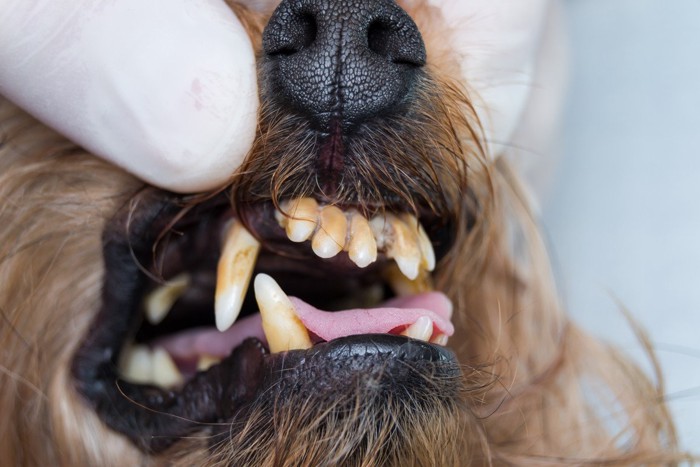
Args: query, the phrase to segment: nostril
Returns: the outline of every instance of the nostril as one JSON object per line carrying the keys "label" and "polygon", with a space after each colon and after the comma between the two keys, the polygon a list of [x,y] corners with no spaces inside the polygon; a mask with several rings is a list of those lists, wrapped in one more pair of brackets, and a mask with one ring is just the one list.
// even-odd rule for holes
{"label": "nostril", "polygon": [[390,25],[384,21],[379,19],[376,19],[370,23],[367,32],[368,48],[373,52],[385,58],[390,58],[388,49],[390,32]]}
{"label": "nostril", "polygon": [[287,23],[277,23],[278,27],[266,34],[263,40],[263,47],[266,54],[273,56],[289,56],[299,52],[304,49],[309,47],[315,42],[318,32],[318,27],[316,18],[313,13],[306,11],[301,11],[296,14],[294,18]]}
{"label": "nostril", "polygon": [[367,45],[369,50],[393,63],[418,67],[425,65],[425,49],[419,32],[412,22],[404,21],[394,22],[387,18],[378,18],[371,21],[367,29]]}

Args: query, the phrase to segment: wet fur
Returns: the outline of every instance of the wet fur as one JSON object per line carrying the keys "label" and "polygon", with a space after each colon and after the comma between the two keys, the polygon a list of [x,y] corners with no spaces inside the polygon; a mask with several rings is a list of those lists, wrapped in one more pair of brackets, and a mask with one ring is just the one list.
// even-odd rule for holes
{"label": "wet fur", "polygon": [[[554,288],[545,250],[517,179],[503,159],[485,154],[471,95],[451,66],[449,51],[438,48],[449,43],[438,12],[416,1],[406,8],[422,30],[428,50],[430,80],[417,99],[415,115],[432,120],[419,132],[408,117],[379,129],[375,143],[385,140],[387,148],[403,138],[410,142],[386,167],[360,157],[354,175],[338,182],[332,192],[325,192],[289,163],[269,164],[266,155],[286,146],[289,161],[299,161],[306,152],[302,129],[273,106],[262,105],[260,133],[249,159],[232,181],[239,203],[250,193],[261,198],[315,193],[335,202],[346,202],[355,188],[361,189],[359,203],[369,209],[388,197],[410,204],[429,199],[435,209],[461,221],[453,256],[440,264],[435,282],[455,301],[457,333],[449,343],[459,357],[464,377],[461,381],[425,381],[424,391],[414,399],[380,398],[364,380],[347,384],[352,390],[333,398],[291,405],[281,400],[270,406],[254,407],[247,421],[210,452],[206,433],[183,441],[159,457],[151,458],[105,427],[74,390],[69,370],[72,358],[99,305],[102,275],[101,236],[106,221],[141,192],[142,183],[64,140],[5,101],[0,101],[0,352],[0,456],[4,465],[347,465],[669,465],[682,458],[677,450],[674,429],[663,400],[663,385],[652,382],[621,354],[581,332],[563,313]],[[236,7],[256,44],[265,18]],[[409,177],[373,187],[367,180],[388,180],[384,171],[404,167]],[[445,399],[437,389],[448,383],[456,395]],[[422,397],[432,410],[420,410]],[[260,192],[249,190],[268,180]],[[440,186],[441,197],[430,196]]]}

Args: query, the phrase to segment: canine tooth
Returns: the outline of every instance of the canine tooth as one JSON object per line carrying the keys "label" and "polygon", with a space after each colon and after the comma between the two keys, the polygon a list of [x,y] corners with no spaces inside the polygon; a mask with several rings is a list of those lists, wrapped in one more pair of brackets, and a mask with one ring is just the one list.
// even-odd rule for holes
{"label": "canine tooth", "polygon": [[260,247],[259,243],[245,228],[241,223],[234,221],[226,234],[222,254],[219,260],[217,270],[217,280],[215,296],[215,317],[217,329],[222,332],[230,328],[238,317],[252,274]]}
{"label": "canine tooth", "polygon": [[436,259],[432,243],[429,238],[422,225],[414,215],[406,215],[404,218],[411,228],[415,228],[417,233],[417,240],[421,255],[421,266],[428,271],[433,271],[436,265]]}
{"label": "canine tooth", "polygon": [[197,371],[205,371],[212,367],[212,366],[216,365],[220,363],[222,359],[218,357],[210,355],[200,355],[197,364]]}
{"label": "canine tooth", "polygon": [[152,352],[147,346],[139,345],[134,345],[125,349],[120,367],[120,373],[123,378],[133,383],[142,384],[152,383],[153,378],[153,371],[154,365]]}
{"label": "canine tooth", "polygon": [[146,318],[151,324],[156,325],[160,323],[167,315],[174,304],[183,294],[189,284],[189,275],[184,272],[150,292],[144,301]]}
{"label": "canine tooth", "polygon": [[413,280],[408,279],[400,270],[396,264],[388,266],[384,273],[384,277],[387,282],[395,294],[400,297],[405,296],[414,295],[434,290],[434,288],[430,274],[424,270],[419,271],[418,277]]}
{"label": "canine tooth", "polygon": [[284,208],[286,215],[282,215],[282,220],[281,224],[284,223],[285,230],[287,235],[290,240],[297,243],[306,241],[311,237],[317,226],[319,214],[319,208],[315,199],[311,198],[299,198],[287,204]]}
{"label": "canine tooth", "polygon": [[312,344],[306,328],[295,314],[293,305],[287,296],[273,278],[265,274],[258,274],[254,281],[254,289],[262,320],[262,326],[271,352],[276,353],[290,350],[311,348]]}
{"label": "canine tooth", "polygon": [[429,317],[425,316],[421,316],[418,320],[401,333],[401,335],[424,341],[428,341],[432,335],[433,331],[433,322]]}
{"label": "canine tooth", "polygon": [[344,249],[347,232],[347,220],[345,214],[338,208],[334,206],[326,206],[321,210],[320,219],[320,225],[318,230],[314,236],[312,242],[312,248],[316,255],[322,258],[332,258]]}
{"label": "canine tooth", "polygon": [[369,223],[365,217],[358,213],[353,213],[351,218],[350,229],[350,239],[348,247],[348,251],[349,257],[358,267],[363,268],[376,261],[377,257],[377,244]]}
{"label": "canine tooth", "polygon": [[436,345],[446,346],[448,342],[448,338],[445,334],[440,334],[435,337],[435,338],[431,340],[431,343],[438,344]]}
{"label": "canine tooth", "polygon": [[179,385],[185,380],[167,351],[162,348],[156,348],[153,352],[152,362],[153,360],[153,383],[161,387],[167,388]]}
{"label": "canine tooth", "polygon": [[403,221],[392,215],[388,215],[387,220],[390,226],[393,235],[387,248],[387,256],[394,259],[402,273],[410,280],[415,280],[418,276],[421,259],[421,252],[418,246],[418,240],[417,233]]}

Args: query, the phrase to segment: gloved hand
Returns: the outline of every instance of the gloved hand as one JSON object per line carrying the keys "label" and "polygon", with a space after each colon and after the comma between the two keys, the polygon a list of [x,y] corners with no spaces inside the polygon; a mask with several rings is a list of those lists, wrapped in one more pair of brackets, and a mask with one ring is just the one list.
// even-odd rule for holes
{"label": "gloved hand", "polygon": [[[253,49],[239,21],[221,0],[121,0],[114,2],[87,0],[46,0],[38,3],[25,0],[1,0],[0,17],[0,93],[92,152],[120,166],[152,184],[178,192],[193,192],[213,188],[225,182],[242,162],[254,137],[258,102]],[[528,100],[544,23],[551,0],[428,0],[441,9],[454,30],[452,46],[464,57],[461,65],[465,80],[480,98],[474,103],[485,127],[487,140],[492,147],[510,143]]]}
{"label": "gloved hand", "polygon": [[254,54],[248,37],[239,21],[221,0],[129,0],[107,1],[81,0],[1,0],[0,7],[0,92],[41,120],[97,155],[113,162],[152,184],[178,192],[194,192],[213,188],[225,182],[240,164],[251,146],[255,131],[258,102]]}

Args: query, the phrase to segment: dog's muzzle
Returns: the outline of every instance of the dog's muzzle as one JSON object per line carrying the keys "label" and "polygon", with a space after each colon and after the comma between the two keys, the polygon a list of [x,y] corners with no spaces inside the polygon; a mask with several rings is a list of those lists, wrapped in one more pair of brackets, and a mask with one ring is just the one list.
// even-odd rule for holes
{"label": "dog's muzzle", "polygon": [[[406,214],[381,214],[368,221],[356,211],[345,213],[334,207],[335,219],[309,199],[289,203],[285,212],[269,205],[252,207],[247,228],[221,195],[180,217],[182,200],[155,191],[142,196],[137,207],[129,206],[106,227],[104,240],[105,276],[102,308],[74,360],[73,371],[80,392],[89,399],[105,422],[146,450],[158,452],[185,436],[203,429],[203,424],[240,422],[249,408],[284,397],[306,399],[311,395],[343,393],[355,378],[372,380],[383,397],[393,397],[397,391],[410,398],[414,390],[422,390],[424,378],[436,378],[447,383],[460,375],[453,356],[444,346],[453,331],[450,301],[441,293],[432,291],[430,272],[436,261],[433,245],[418,220]],[[441,397],[450,397],[449,385]]]}
{"label": "dog's muzzle", "polygon": [[[336,1],[284,0],[274,13],[263,35],[264,57],[260,66],[262,110],[259,133],[254,148],[230,187],[209,199],[183,198],[152,190],[141,193],[108,223],[104,232],[105,276],[101,309],[72,362],[77,388],[107,425],[120,432],[146,451],[157,452],[200,430],[231,437],[244,430],[250,413],[277,415],[280,403],[303,406],[332,417],[334,412],[325,410],[331,400],[339,414],[349,411],[359,398],[374,401],[371,410],[384,411],[383,401],[400,400],[429,412],[439,405],[445,410],[456,396],[460,371],[452,353],[444,347],[453,333],[451,301],[433,287],[433,272],[452,246],[464,199],[464,154],[451,98],[444,102],[423,68],[427,57],[421,37],[412,19],[391,0]],[[212,446],[222,439],[212,435]]]}

